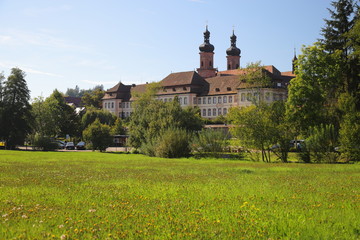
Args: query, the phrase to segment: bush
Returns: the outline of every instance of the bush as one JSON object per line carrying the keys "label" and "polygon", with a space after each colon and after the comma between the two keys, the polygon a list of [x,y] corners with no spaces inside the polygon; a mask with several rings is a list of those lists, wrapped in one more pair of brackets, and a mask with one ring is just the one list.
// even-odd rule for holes
{"label": "bush", "polygon": [[190,135],[186,130],[178,128],[170,128],[166,130],[165,130],[159,137],[157,141],[157,145],[155,148],[155,156],[159,157],[170,158],[187,157],[189,156],[191,151],[190,146],[190,141],[189,143]]}
{"label": "bush", "polygon": [[34,150],[47,151],[53,151],[59,148],[59,147],[58,143],[54,142],[50,137],[43,136],[39,134],[35,134],[33,140],[33,148]]}
{"label": "bush", "polygon": [[200,132],[199,132],[197,136],[195,136],[192,142],[192,150],[195,152],[199,153],[201,155],[218,157],[220,152],[221,153],[225,151],[225,150],[228,146],[228,135],[221,130],[208,129],[204,129]]}
{"label": "bush", "polygon": [[318,162],[336,162],[338,154],[334,154],[334,150],[336,145],[337,136],[335,132],[333,124],[326,125],[322,124],[321,125],[310,128],[310,134],[308,138],[306,138],[305,142],[307,150],[309,151],[311,160]]}
{"label": "bush", "polygon": [[96,150],[105,151],[107,147],[109,147],[112,142],[111,130],[110,126],[109,126],[105,124],[101,124],[99,119],[96,119],[93,123],[88,126],[83,132],[84,139],[90,144],[88,145],[92,150]]}

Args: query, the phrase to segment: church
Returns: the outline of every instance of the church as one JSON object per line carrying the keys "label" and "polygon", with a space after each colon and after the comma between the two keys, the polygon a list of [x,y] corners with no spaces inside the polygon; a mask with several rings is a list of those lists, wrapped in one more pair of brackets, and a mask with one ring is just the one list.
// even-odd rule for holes
{"label": "church", "polygon": [[[161,101],[172,101],[176,96],[182,107],[195,106],[199,107],[201,114],[203,118],[213,119],[222,115],[226,115],[231,107],[244,107],[253,104],[254,100],[260,100],[269,103],[287,98],[287,87],[291,79],[295,77],[294,70],[289,72],[281,72],[272,65],[264,67],[264,72],[270,80],[270,86],[264,87],[256,87],[240,80],[241,75],[246,74],[246,70],[240,68],[241,51],[236,45],[236,38],[234,31],[230,39],[230,47],[226,50],[227,66],[227,70],[220,71],[213,67],[214,63],[214,51],[215,47],[210,43],[210,33],[207,26],[204,35],[204,41],[199,47],[200,53],[200,67],[195,71],[179,72],[170,74],[160,81],[160,88],[156,94],[156,98]],[[103,108],[121,118],[128,118],[134,110],[131,103],[136,100],[133,96],[135,92],[141,93],[146,91],[147,84],[133,85],[125,85],[121,82],[106,91],[102,100]],[[296,55],[293,60],[296,60]]]}

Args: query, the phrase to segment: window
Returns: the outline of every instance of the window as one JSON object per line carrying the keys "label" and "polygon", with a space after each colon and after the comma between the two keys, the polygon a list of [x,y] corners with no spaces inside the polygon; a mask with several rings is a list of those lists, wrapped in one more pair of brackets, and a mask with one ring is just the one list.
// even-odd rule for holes
{"label": "window", "polygon": [[220,89],[218,88],[215,89],[216,92],[220,92]]}
{"label": "window", "polygon": [[122,108],[125,108],[125,104],[126,103],[122,102]]}
{"label": "window", "polygon": [[229,103],[232,103],[233,97],[231,96],[229,96]]}
{"label": "window", "polygon": [[126,102],[126,108],[129,108],[129,102]]}
{"label": "window", "polygon": [[216,97],[213,97],[213,104],[216,104]]}
{"label": "window", "polygon": [[184,97],[184,105],[187,105],[187,97]]}
{"label": "window", "polygon": [[167,98],[166,99],[165,97],[164,102],[167,102]]}
{"label": "window", "polygon": [[180,96],[179,101],[180,105],[184,104],[183,103],[182,98]]}
{"label": "window", "polygon": [[208,116],[211,116],[211,109],[208,109]]}
{"label": "window", "polygon": [[119,118],[122,118],[122,113],[119,113]]}
{"label": "window", "polygon": [[204,65],[203,61],[201,61],[201,67],[205,66]]}
{"label": "window", "polygon": [[201,98],[198,98],[198,104],[201,104]]}
{"label": "window", "polygon": [[114,108],[114,102],[112,102],[112,108]]}
{"label": "window", "polygon": [[245,101],[245,93],[241,93],[241,101]]}
{"label": "window", "polygon": [[212,67],[212,61],[210,61],[209,64],[210,67]]}
{"label": "window", "polygon": [[219,116],[222,115],[222,109],[220,107],[218,110],[218,114]]}
{"label": "window", "polygon": [[193,99],[193,104],[197,104],[197,98],[195,96]]}
{"label": "window", "polygon": [[206,109],[203,109],[203,116],[206,116]]}
{"label": "window", "polygon": [[281,87],[283,85],[281,83],[277,83],[277,87]]}
{"label": "window", "polygon": [[223,115],[226,115],[227,113],[227,108],[223,108]]}
{"label": "window", "polygon": [[208,97],[208,104],[211,104],[211,97]]}
{"label": "window", "polygon": [[213,111],[213,116],[216,116],[216,108],[214,108]]}
{"label": "window", "polygon": [[203,100],[203,104],[206,104],[206,98],[204,96]]}
{"label": "window", "polygon": [[186,91],[188,89],[185,87],[183,87],[183,90]]}
{"label": "window", "polygon": [[265,94],[265,98],[268,102],[270,99],[270,92],[266,92]]}
{"label": "window", "polygon": [[227,103],[227,96],[224,96],[223,99],[223,103]]}
{"label": "window", "polygon": [[231,87],[227,87],[227,91],[231,91]]}
{"label": "window", "polygon": [[250,101],[251,99],[251,93],[247,93],[247,101]]}
{"label": "window", "polygon": [[176,90],[176,88],[173,88],[174,93]]}
{"label": "window", "polygon": [[218,102],[220,105],[222,101],[222,97],[220,95],[218,98]]}
{"label": "window", "polygon": [[121,103],[119,103],[119,108],[121,108]]}

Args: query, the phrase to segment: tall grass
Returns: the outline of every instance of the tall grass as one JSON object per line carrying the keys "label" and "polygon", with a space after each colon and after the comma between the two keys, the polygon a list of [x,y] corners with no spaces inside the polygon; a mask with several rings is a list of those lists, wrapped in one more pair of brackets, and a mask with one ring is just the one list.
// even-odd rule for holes
{"label": "tall grass", "polygon": [[98,153],[62,152],[32,152],[0,151],[0,239],[115,239],[119,238],[140,239],[144,238],[157,239],[306,239],[360,239],[360,165],[273,164],[225,160],[165,159],[134,155]]}

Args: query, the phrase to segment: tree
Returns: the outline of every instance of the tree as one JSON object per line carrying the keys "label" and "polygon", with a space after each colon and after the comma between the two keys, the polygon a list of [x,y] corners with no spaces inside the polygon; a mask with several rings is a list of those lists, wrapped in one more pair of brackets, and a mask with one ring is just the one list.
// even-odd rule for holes
{"label": "tree", "polygon": [[[268,75],[267,71],[261,63],[259,60],[258,62],[252,63],[248,63],[246,67],[247,68],[241,68],[241,70],[245,74],[241,74],[239,78],[242,83],[248,87],[248,89],[252,90],[253,93],[257,93],[257,96],[260,96],[260,88],[264,87],[268,87],[271,86],[271,79]],[[256,94],[250,94],[253,96],[251,100],[253,104],[257,105],[261,103],[261,98],[257,97],[256,96],[255,98]]]}
{"label": "tree", "polygon": [[137,99],[134,105],[135,110],[131,116],[129,124],[130,137],[129,138],[129,143],[132,147],[145,149],[145,147],[148,149],[152,148],[153,144],[160,135],[168,128],[176,128],[191,132],[196,130],[200,130],[202,126],[202,122],[199,111],[198,109],[182,109],[176,96],[172,102],[163,102],[159,100],[156,100],[154,96],[158,88],[158,84],[149,84],[147,90],[144,94],[135,96]]}
{"label": "tree", "polygon": [[116,118],[116,120],[112,127],[111,134],[114,135],[121,135],[125,134],[125,130],[123,126],[122,122],[120,118]]}
{"label": "tree", "polygon": [[342,74],[341,78],[341,92],[348,92],[355,95],[357,99],[357,110],[360,110],[360,69],[359,58],[352,53],[358,48],[358,44],[356,34],[360,33],[355,29],[359,27],[355,24],[359,17],[359,9],[357,5],[355,5],[353,0],[338,0],[331,3],[334,10],[328,9],[332,19],[325,19],[326,26],[322,30],[322,34],[324,38],[320,40],[323,45],[325,50],[330,54],[340,51],[340,55],[342,60],[340,66]]}
{"label": "tree", "polygon": [[339,108],[344,114],[341,122],[339,136],[341,158],[347,161],[360,161],[360,112],[356,111],[356,101],[355,97],[347,93],[345,93],[340,96],[339,101]]}
{"label": "tree", "polygon": [[256,149],[260,150],[261,156],[262,161],[267,162],[271,162],[270,155],[271,147],[273,143],[273,137],[276,131],[275,127],[271,120],[271,112],[266,104],[261,104],[258,106],[253,105],[245,108],[231,108],[227,116],[229,120],[234,126],[230,130],[233,136],[237,137],[240,141],[242,145],[253,153],[255,153],[255,161],[259,157],[257,153],[250,150]]}
{"label": "tree", "polygon": [[342,50],[342,55],[346,58],[351,50],[351,46],[348,45],[349,37],[348,39],[347,33],[351,30],[353,26],[355,21],[354,2],[353,0],[340,0],[334,1],[331,4],[334,10],[327,8],[331,15],[331,19],[325,19],[326,26],[321,30],[324,39],[319,39],[324,45],[326,51],[329,51],[329,53],[333,53],[337,50]]}
{"label": "tree", "polygon": [[58,90],[54,90],[52,94],[45,100],[44,104],[44,108],[46,108],[50,117],[46,120],[48,120],[47,125],[49,126],[53,126],[51,133],[47,133],[53,136],[64,136],[68,134],[71,136],[79,136],[80,132],[80,116],[76,113],[74,108],[66,104],[65,100],[62,94]]}
{"label": "tree", "polygon": [[114,125],[114,124],[117,119],[117,117],[108,111],[104,110],[97,109],[93,108],[89,108],[85,111],[87,112],[82,116],[81,122],[82,128],[83,129],[87,128],[87,126],[94,122],[97,118],[100,122],[100,123],[105,124],[110,126]]}
{"label": "tree", "polygon": [[103,108],[102,107],[102,98],[104,97],[105,91],[99,88],[100,89],[96,89],[90,92],[85,92],[83,96],[82,97],[81,101],[85,107],[93,107],[99,109]]}
{"label": "tree", "polygon": [[302,49],[303,54],[299,56],[297,63],[297,67],[295,72],[296,76],[290,83],[287,104],[286,108],[287,114],[294,128],[298,130],[298,134],[302,134],[306,135],[307,130],[309,126],[314,126],[329,120],[328,116],[335,116],[335,114],[330,114],[336,104],[336,98],[338,94],[338,90],[341,83],[341,70],[340,66],[341,62],[340,51],[330,54],[326,53],[322,45],[317,43],[313,46],[306,47]]}
{"label": "tree", "polygon": [[88,126],[83,132],[83,134],[84,140],[88,142],[90,147],[92,150],[96,150],[105,151],[107,147],[111,145],[112,141],[111,130],[110,126],[101,123],[99,119],[96,119],[93,123]]}
{"label": "tree", "polygon": [[4,84],[2,96],[2,111],[1,134],[0,138],[3,138],[6,142],[8,149],[12,149],[19,144],[23,144],[25,139],[27,135],[31,129],[31,123],[32,119],[30,111],[31,111],[31,105],[29,104],[30,94],[25,78],[26,74],[21,69],[17,68],[12,68],[11,73],[8,77]]}
{"label": "tree", "polygon": [[294,129],[290,126],[293,125],[289,121],[286,115],[286,106],[284,101],[274,101],[269,107],[270,115],[270,119],[274,128],[272,139],[273,144],[272,151],[282,162],[288,162],[288,153],[290,149],[290,141],[294,139],[295,135]]}

